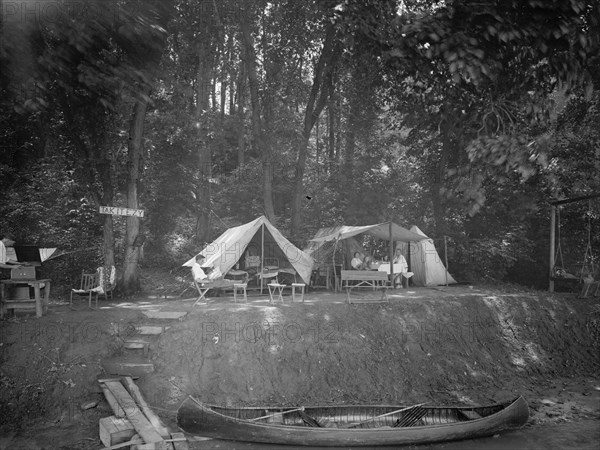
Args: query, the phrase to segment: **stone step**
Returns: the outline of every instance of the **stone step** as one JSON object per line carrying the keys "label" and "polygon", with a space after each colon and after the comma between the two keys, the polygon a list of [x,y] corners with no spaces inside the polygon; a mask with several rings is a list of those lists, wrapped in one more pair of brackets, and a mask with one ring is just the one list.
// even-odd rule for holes
{"label": "stone step", "polygon": [[123,345],[125,349],[143,349],[143,353],[146,354],[148,353],[149,349],[150,342],[140,339],[130,339],[125,341]]}
{"label": "stone step", "polygon": [[151,319],[162,319],[177,320],[181,320],[189,313],[180,311],[144,311],[143,314],[147,317]]}
{"label": "stone step", "polygon": [[155,326],[144,325],[136,327],[136,332],[141,335],[158,335],[162,333],[164,331],[170,327],[159,326]]}

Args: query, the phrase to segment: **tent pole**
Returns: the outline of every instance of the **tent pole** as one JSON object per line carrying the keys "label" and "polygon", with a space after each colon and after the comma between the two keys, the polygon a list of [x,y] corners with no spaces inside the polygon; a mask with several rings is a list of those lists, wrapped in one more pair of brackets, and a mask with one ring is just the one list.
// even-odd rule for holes
{"label": "tent pole", "polygon": [[445,261],[445,282],[446,288],[448,285],[448,266],[447,247],[447,237],[448,236],[444,235],[444,241]]}
{"label": "tent pole", "polygon": [[336,262],[335,257],[337,248],[338,240],[339,239],[336,239],[334,245],[333,253],[332,258],[332,265],[334,277],[334,292],[338,293],[338,284],[336,267],[335,262]]}
{"label": "tent pole", "polygon": [[555,230],[556,210],[556,206],[552,205],[551,209],[550,232],[550,244],[549,267],[549,292],[554,292],[553,270],[554,266],[555,254]]}
{"label": "tent pole", "polygon": [[[394,270],[393,263],[394,251],[393,246],[392,227],[392,223],[390,220],[389,225],[389,250],[390,268],[390,272],[391,288],[395,288]],[[402,279],[400,279],[400,280],[402,284]]]}
{"label": "tent pole", "polygon": [[264,264],[264,222],[261,227],[261,265],[260,270],[261,290],[261,296],[263,293],[263,284]]}

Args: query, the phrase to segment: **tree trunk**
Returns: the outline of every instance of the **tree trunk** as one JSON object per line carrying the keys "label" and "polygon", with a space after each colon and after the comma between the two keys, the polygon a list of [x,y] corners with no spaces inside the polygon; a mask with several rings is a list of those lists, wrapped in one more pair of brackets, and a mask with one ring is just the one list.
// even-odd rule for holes
{"label": "tree trunk", "polygon": [[[105,266],[115,266],[115,255],[113,219],[111,214],[104,215],[103,232],[103,257]],[[103,192],[102,200],[103,205],[112,206],[114,197],[113,185],[110,173],[110,162],[107,161],[107,164],[101,166],[101,171],[100,175],[102,180]]]}
{"label": "tree trunk", "polygon": [[195,118],[198,128],[197,140],[199,187],[197,194],[197,221],[196,236],[197,244],[202,245],[207,241],[209,235],[210,219],[210,202],[211,198],[210,179],[212,160],[211,150],[206,141],[207,131],[208,126],[205,115],[208,111],[209,107],[211,70],[208,63],[210,54],[210,44],[206,42],[201,42],[198,53],[198,66],[196,82],[196,95],[197,99],[196,103]]}
{"label": "tree trunk", "polygon": [[[147,97],[149,88],[136,101],[131,121],[128,145],[128,175],[127,202],[128,208],[135,209],[139,209],[138,198],[138,183],[140,175],[140,163],[142,155],[142,146],[144,122],[147,106]],[[139,279],[138,264],[140,252],[140,246],[135,245],[140,229],[140,218],[136,216],[128,216],[126,225],[125,249],[123,283],[123,289],[126,294],[130,295],[138,291],[140,287]]]}
{"label": "tree trunk", "polygon": [[247,21],[244,19],[241,23],[241,27],[244,44],[246,67],[250,92],[251,107],[252,115],[252,133],[253,135],[252,144],[255,154],[260,154],[263,167],[263,192],[264,212],[268,220],[273,221],[275,217],[272,195],[272,179],[273,169],[269,146],[263,142],[260,112],[260,108],[258,88],[258,79],[256,63],[256,54],[252,38]]}
{"label": "tree trunk", "polygon": [[331,96],[328,101],[328,106],[327,110],[328,114],[328,134],[328,153],[327,170],[329,171],[332,167],[335,156],[335,117],[334,102]]}
{"label": "tree trunk", "polygon": [[242,62],[239,68],[239,73],[237,87],[237,93],[238,109],[237,113],[238,117],[238,167],[241,168],[245,162],[245,118],[244,112],[245,90],[245,56],[244,47],[242,44],[241,49],[241,56]]}
{"label": "tree trunk", "polygon": [[435,165],[435,173],[430,185],[430,195],[435,227],[435,235],[440,236],[447,234],[445,217],[446,217],[444,200],[441,191],[445,181],[445,176],[448,165],[449,156],[453,149],[453,143],[450,135],[453,124],[446,124],[441,127],[442,150],[439,159]]}
{"label": "tree trunk", "polygon": [[352,203],[352,198],[355,193],[355,157],[357,129],[359,126],[359,118],[361,105],[358,94],[356,90],[351,94],[350,103],[350,109],[347,121],[345,135],[345,145],[343,153],[343,159],[341,163],[342,171],[341,178],[344,188],[342,192],[343,204],[346,206],[345,217],[350,220],[356,220],[356,211]]}
{"label": "tree trunk", "polygon": [[339,48],[336,44],[334,27],[328,24],[321,54],[315,66],[312,88],[309,96],[304,116],[303,133],[298,145],[298,154],[296,166],[294,185],[294,193],[292,205],[291,236],[297,239],[301,225],[302,211],[302,201],[304,197],[303,180],[305,171],[309,140],[313,128],[326,104],[333,89],[333,68],[339,56]]}

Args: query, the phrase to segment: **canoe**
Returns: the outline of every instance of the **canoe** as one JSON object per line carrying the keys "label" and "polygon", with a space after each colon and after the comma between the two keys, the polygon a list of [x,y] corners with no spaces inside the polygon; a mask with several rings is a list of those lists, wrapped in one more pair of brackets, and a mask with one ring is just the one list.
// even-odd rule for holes
{"label": "canoe", "polygon": [[368,446],[421,444],[474,438],[492,435],[502,430],[521,427],[527,422],[529,415],[527,402],[521,397],[508,402],[485,406],[435,407],[423,405],[376,405],[295,407],[247,407],[231,408],[206,404],[190,396],[182,404],[178,410],[177,419],[179,427],[185,432],[199,436],[247,442],[308,446]]}

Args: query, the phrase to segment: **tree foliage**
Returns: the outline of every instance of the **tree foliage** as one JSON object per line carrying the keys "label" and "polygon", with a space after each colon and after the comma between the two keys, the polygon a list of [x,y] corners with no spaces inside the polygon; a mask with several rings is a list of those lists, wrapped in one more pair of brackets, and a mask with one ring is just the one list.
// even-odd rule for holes
{"label": "tree foliage", "polygon": [[[62,13],[56,21],[21,21],[15,16],[3,22],[0,129],[4,150],[0,156],[0,183],[5,199],[0,207],[0,229],[19,233],[19,240],[58,246],[68,251],[102,245],[94,252],[122,267],[138,232],[147,236],[143,264],[178,264],[229,226],[245,222],[265,213],[301,247],[319,227],[337,223],[362,224],[393,220],[407,226],[416,223],[433,237],[451,237],[451,264],[463,278],[508,277],[524,282],[522,273],[542,282],[547,270],[548,199],[600,192],[599,93],[600,6],[593,0],[449,0],[444,2],[347,0],[341,1],[177,1],[163,3],[103,2],[107,14]],[[594,202],[589,210],[564,209],[564,226],[572,229],[572,254],[586,242],[585,218],[598,227],[598,205]],[[98,216],[94,209],[102,203],[125,206],[132,200],[146,211],[143,223],[129,225]]]}

